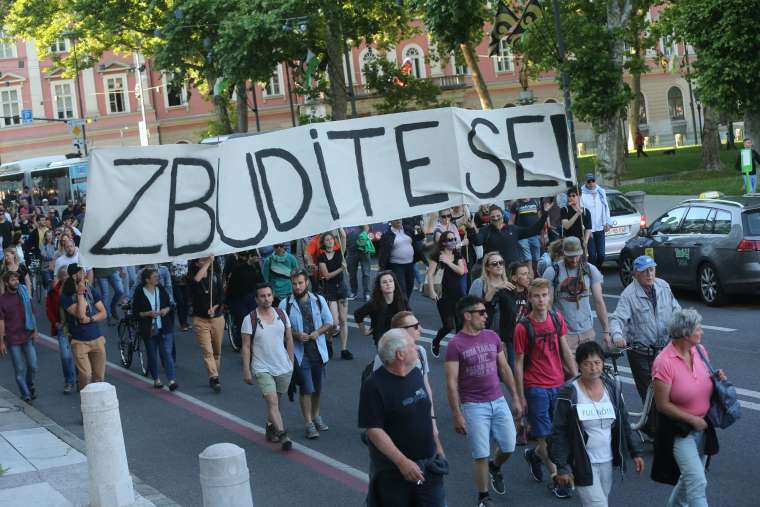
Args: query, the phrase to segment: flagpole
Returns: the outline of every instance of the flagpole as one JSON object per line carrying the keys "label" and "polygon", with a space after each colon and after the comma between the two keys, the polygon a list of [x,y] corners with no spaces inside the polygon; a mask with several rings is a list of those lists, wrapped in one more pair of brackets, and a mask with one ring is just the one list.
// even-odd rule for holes
{"label": "flagpole", "polygon": [[577,147],[574,122],[571,110],[571,97],[569,87],[569,78],[564,68],[564,65],[566,61],[564,40],[561,27],[560,13],[557,0],[552,0],[552,7],[555,25],[555,30],[557,41],[560,61],[562,66],[560,70],[564,99],[566,115],[566,119],[570,135],[573,157],[574,167],[576,171],[576,178],[580,178],[578,171],[578,164]]}

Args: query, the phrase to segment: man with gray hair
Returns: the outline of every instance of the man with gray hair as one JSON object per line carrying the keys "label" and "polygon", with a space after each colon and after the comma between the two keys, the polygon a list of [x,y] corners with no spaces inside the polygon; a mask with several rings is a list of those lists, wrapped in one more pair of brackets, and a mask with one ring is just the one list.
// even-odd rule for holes
{"label": "man with gray hair", "polygon": [[391,329],[382,336],[378,343],[378,355],[384,364],[363,382],[360,396],[358,424],[360,428],[366,428],[370,452],[370,483],[367,503],[370,507],[393,506],[410,507],[418,505],[441,507],[446,505],[443,476],[447,471],[448,465],[443,456],[443,450],[435,432],[431,412],[432,402],[424,383],[422,372],[416,365],[419,357],[414,339],[403,329]]}

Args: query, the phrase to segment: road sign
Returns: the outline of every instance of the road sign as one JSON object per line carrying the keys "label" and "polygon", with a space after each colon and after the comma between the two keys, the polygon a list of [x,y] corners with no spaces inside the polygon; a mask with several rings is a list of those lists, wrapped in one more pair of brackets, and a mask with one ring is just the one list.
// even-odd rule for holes
{"label": "road sign", "polygon": [[85,120],[83,119],[71,119],[66,121],[67,124],[71,127],[79,127],[85,124]]}
{"label": "road sign", "polygon": [[31,109],[22,109],[21,112],[21,119],[23,124],[28,124],[32,123],[33,119],[33,114]]}

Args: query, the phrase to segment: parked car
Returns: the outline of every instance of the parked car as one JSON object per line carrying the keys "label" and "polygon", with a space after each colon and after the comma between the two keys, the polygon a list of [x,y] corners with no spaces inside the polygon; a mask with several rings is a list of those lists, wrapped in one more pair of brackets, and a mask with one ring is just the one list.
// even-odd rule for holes
{"label": "parked car", "polygon": [[696,199],[685,200],[671,209],[626,243],[620,254],[619,271],[621,282],[625,285],[631,282],[633,260],[638,256],[644,254],[652,256],[657,264],[657,275],[676,287],[697,290],[702,301],[709,306],[717,306],[725,302],[730,294],[751,293],[757,294],[760,290],[760,196],[745,196],[740,198]]}
{"label": "parked car", "polygon": [[637,236],[641,227],[645,227],[646,219],[622,193],[613,189],[606,189],[610,209],[611,223],[610,229],[605,236],[605,254],[607,260],[618,260],[620,253],[627,241]]}

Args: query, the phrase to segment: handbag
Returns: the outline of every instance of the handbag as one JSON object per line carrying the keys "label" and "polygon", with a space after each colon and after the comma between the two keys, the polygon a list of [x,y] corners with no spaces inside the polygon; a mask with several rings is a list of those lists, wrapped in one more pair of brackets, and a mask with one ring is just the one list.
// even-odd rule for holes
{"label": "handbag", "polygon": [[432,299],[435,294],[439,300],[442,296],[442,291],[443,269],[439,262],[432,276],[432,282],[433,288],[431,293],[430,282],[430,274],[427,272],[424,283],[424,295],[427,297]]}
{"label": "handbag", "polygon": [[710,371],[714,388],[709,410],[707,414],[708,421],[716,428],[724,429],[730,426],[738,420],[741,416],[741,406],[737,398],[736,389],[732,383],[726,380],[719,380],[717,373],[706,358],[702,350],[702,347],[698,345],[697,350],[702,360],[707,366]]}

